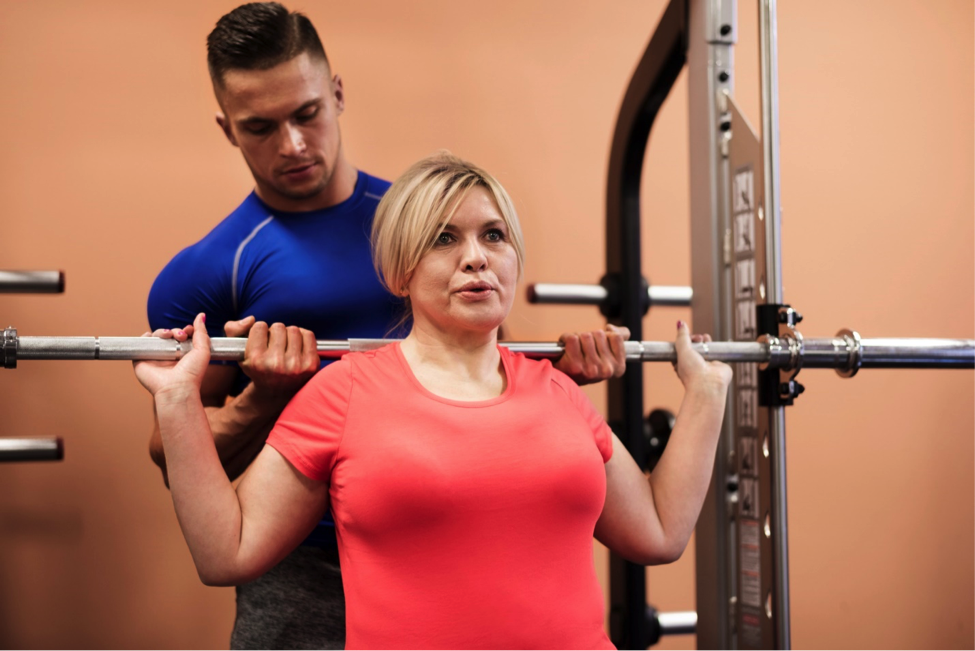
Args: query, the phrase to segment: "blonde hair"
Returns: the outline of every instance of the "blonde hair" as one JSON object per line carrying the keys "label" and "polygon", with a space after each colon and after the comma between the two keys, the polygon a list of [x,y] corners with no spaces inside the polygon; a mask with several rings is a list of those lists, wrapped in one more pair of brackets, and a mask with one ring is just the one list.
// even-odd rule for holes
{"label": "blonde hair", "polygon": [[[422,258],[432,247],[471,188],[483,187],[491,194],[506,226],[510,241],[517,255],[519,279],[524,267],[524,244],[516,212],[508,194],[496,179],[484,170],[443,150],[414,164],[394,182],[378,205],[374,219],[371,237],[374,265],[382,283],[393,295],[402,296],[410,277]],[[399,325],[403,324],[410,315],[408,296],[406,300],[407,313]]]}

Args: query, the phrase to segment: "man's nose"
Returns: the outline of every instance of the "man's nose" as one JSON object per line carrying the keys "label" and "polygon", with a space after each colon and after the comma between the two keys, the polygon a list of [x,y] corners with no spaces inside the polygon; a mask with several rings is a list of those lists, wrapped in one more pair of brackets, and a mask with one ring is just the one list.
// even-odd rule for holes
{"label": "man's nose", "polygon": [[284,131],[282,135],[281,149],[281,153],[286,156],[292,156],[304,154],[306,147],[304,138],[300,129],[295,125],[288,123],[283,126]]}

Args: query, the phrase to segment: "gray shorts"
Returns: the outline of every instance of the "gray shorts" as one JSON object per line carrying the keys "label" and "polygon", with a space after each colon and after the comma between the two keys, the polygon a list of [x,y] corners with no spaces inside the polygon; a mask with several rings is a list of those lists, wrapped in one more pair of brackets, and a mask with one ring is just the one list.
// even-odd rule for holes
{"label": "gray shorts", "polygon": [[337,552],[333,549],[303,546],[299,547],[274,568],[255,581],[236,587],[236,618],[230,642],[230,649],[343,649],[345,644],[345,603]]}

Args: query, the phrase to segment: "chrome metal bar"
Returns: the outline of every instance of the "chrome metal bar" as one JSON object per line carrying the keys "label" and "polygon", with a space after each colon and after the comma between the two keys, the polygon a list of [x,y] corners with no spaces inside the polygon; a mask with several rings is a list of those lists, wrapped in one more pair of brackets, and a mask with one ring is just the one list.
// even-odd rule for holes
{"label": "chrome metal bar", "polygon": [[63,459],[63,440],[57,437],[43,438],[11,438],[1,437],[0,442],[0,462],[43,461],[55,461]]}
{"label": "chrome metal bar", "polygon": [[667,286],[657,285],[648,288],[648,295],[650,300],[651,306],[662,307],[690,307],[693,297],[693,290],[691,287],[679,286]]}
{"label": "chrome metal bar", "polygon": [[[4,332],[4,356],[14,362],[26,360],[149,360],[176,361],[192,349],[192,343],[152,337],[68,337],[16,336],[12,328]],[[861,367],[884,368],[975,368],[975,340],[945,339],[860,339]],[[795,361],[787,340],[777,340],[770,343],[762,341],[751,342],[717,341],[692,345],[706,360],[730,363],[761,363],[773,368],[791,368]],[[824,339],[805,339],[800,365],[806,368],[846,368],[852,353],[848,340],[838,336]],[[627,341],[625,347],[627,360],[638,362],[673,362],[677,360],[673,342],[645,341]],[[351,352],[376,349],[397,340],[390,339],[351,339],[347,340],[318,340],[319,357],[334,359]],[[559,358],[565,350],[558,342],[500,342],[506,348],[533,358]],[[241,361],[244,357],[246,338],[213,337],[211,341],[211,360]]]}
{"label": "chrome metal bar", "polygon": [[0,293],[26,293],[30,294],[49,293],[64,293],[65,279],[63,271],[7,271],[0,271]]}
{"label": "chrome metal bar", "polygon": [[529,303],[536,304],[561,304],[598,305],[607,299],[608,291],[600,285],[584,284],[537,283],[527,286],[527,298]]}
{"label": "chrome metal bar", "polygon": [[[764,179],[765,239],[765,261],[766,301],[771,304],[783,304],[783,284],[781,260],[781,224],[779,148],[779,108],[777,62],[777,0],[759,0],[759,22],[762,134]],[[774,561],[774,596],[764,596],[766,616],[774,623],[775,649],[791,649],[791,626],[788,536],[786,454],[784,406],[770,407],[770,434],[772,441],[771,471],[772,483],[772,509]]]}
{"label": "chrome metal bar", "polygon": [[[599,305],[608,299],[608,291],[600,285],[581,284],[545,283],[536,283],[528,286],[527,291],[528,303],[537,304]],[[693,295],[692,287],[655,285],[648,288],[647,292],[651,306],[662,307],[685,307],[690,306]]]}
{"label": "chrome metal bar", "polygon": [[943,368],[954,366],[970,368],[972,340],[931,339],[875,338],[862,340],[862,368]]}
{"label": "chrome metal bar", "polygon": [[657,613],[657,620],[659,624],[661,635],[675,635],[694,634],[696,631],[698,618],[696,611],[676,611],[674,612],[661,612]]}

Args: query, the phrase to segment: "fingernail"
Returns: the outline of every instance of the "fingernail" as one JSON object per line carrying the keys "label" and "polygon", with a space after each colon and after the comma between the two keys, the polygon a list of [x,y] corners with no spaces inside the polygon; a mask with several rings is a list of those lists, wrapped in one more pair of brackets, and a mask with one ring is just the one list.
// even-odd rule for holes
{"label": "fingernail", "polygon": [[205,323],[206,319],[206,318],[205,314],[201,314],[201,322]]}
{"label": "fingernail", "polygon": [[182,336],[184,333],[184,331],[182,330],[176,330],[175,333],[178,336]]}
{"label": "fingernail", "polygon": [[679,329],[683,326],[683,322],[682,320],[678,320],[677,323],[677,328]]}

